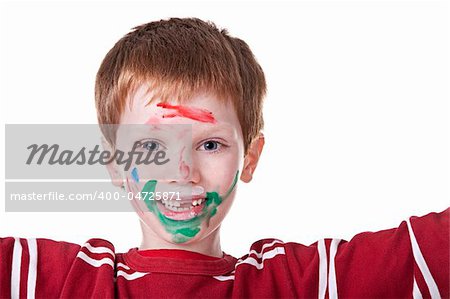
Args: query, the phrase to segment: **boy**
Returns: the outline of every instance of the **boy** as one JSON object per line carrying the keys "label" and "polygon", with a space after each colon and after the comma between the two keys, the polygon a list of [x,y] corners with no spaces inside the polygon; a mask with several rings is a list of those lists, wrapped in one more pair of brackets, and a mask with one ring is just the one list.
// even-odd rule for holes
{"label": "boy", "polygon": [[96,106],[107,149],[127,151],[132,147],[144,154],[163,151],[167,163],[145,165],[136,161],[127,169],[113,161],[107,165],[113,184],[126,189],[133,197],[132,203],[141,221],[143,240],[140,248],[134,248],[125,253],[116,254],[112,244],[102,239],[90,239],[84,246],[42,239],[3,238],[0,242],[0,297],[154,297],[158,298],[175,297],[235,297],[242,298],[293,297],[416,298],[428,297],[437,298],[449,296],[449,236],[448,209],[440,214],[432,213],[420,218],[412,217],[395,229],[357,235],[349,242],[336,239],[321,240],[309,246],[269,239],[255,241],[247,255],[237,259],[222,252],[220,244],[220,226],[235,197],[238,180],[250,182],[264,145],[262,107],[266,86],[263,72],[246,43],[219,30],[212,24],[196,19],[174,19],[141,25],[120,40],[106,56],[98,72],[96,86]]}

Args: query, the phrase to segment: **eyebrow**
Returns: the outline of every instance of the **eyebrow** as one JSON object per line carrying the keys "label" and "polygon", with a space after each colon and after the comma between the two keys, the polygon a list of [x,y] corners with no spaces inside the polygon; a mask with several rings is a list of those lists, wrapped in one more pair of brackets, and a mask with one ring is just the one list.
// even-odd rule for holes
{"label": "eyebrow", "polygon": [[219,125],[212,126],[208,126],[203,129],[201,135],[206,135],[225,134],[230,137],[234,136],[235,134],[235,132],[230,125],[226,124],[217,124]]}
{"label": "eyebrow", "polygon": [[205,109],[192,107],[188,107],[179,105],[172,105],[165,103],[158,103],[157,106],[165,109],[173,110],[173,112],[167,113],[162,116],[164,118],[183,117],[188,118],[202,122],[211,123],[216,123],[216,119],[214,118],[213,113]]}

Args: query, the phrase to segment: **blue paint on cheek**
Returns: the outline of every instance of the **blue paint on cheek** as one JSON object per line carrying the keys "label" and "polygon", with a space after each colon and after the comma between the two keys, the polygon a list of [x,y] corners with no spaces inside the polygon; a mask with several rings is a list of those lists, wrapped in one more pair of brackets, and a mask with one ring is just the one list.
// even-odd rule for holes
{"label": "blue paint on cheek", "polygon": [[136,168],[133,168],[132,172],[131,173],[133,180],[138,183],[139,182],[139,178],[138,173]]}

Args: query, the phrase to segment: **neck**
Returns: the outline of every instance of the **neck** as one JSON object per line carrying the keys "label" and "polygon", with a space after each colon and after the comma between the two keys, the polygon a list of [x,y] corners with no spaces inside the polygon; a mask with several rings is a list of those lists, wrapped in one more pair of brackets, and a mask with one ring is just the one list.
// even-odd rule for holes
{"label": "neck", "polygon": [[154,231],[149,228],[141,221],[140,223],[142,231],[142,242],[138,250],[155,249],[180,249],[199,253],[210,256],[223,258],[223,253],[220,244],[220,226],[209,234],[209,235],[200,240],[195,240],[194,242],[185,244],[183,243],[178,244],[167,241],[159,236]]}

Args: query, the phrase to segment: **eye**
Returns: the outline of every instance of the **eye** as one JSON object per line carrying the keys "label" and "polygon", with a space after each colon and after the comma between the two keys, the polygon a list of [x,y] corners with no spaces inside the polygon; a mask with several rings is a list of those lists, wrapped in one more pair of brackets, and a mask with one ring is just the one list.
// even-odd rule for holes
{"label": "eye", "polygon": [[221,142],[214,140],[207,140],[200,144],[200,146],[196,149],[199,151],[203,151],[211,153],[216,153],[221,152],[224,148],[228,147],[228,146]]}
{"label": "eye", "polygon": [[215,141],[206,141],[206,142],[202,144],[203,149],[207,151],[213,151],[218,149],[219,147],[219,143]]}
{"label": "eye", "polygon": [[141,147],[149,151],[155,151],[162,150],[164,147],[158,141],[152,140],[148,140],[150,141],[141,142]]}

